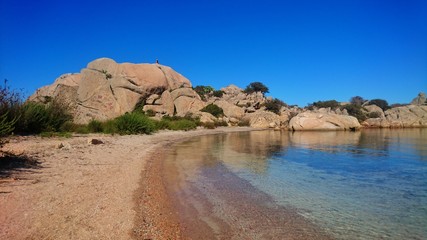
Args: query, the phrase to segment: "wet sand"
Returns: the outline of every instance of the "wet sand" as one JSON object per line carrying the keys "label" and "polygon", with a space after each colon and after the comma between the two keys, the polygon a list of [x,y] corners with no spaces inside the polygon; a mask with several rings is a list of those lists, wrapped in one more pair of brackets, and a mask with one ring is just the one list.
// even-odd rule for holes
{"label": "wet sand", "polygon": [[[167,160],[168,156],[176,154],[173,149],[180,146],[173,144],[167,144],[161,154],[154,154],[147,164],[146,179],[151,179],[155,185],[141,185],[138,201],[145,204],[137,204],[142,208],[138,210],[139,216],[138,222],[143,223],[138,229],[152,229],[152,231],[145,232],[139,232],[139,237],[151,239],[333,239],[324,231],[298,214],[298,210],[277,205],[271,197],[253,187],[246,181],[238,177],[221,164],[204,168],[198,177],[192,176],[190,181],[183,176],[193,175],[191,167]],[[195,152],[203,149],[194,149]]]}
{"label": "wet sand", "polygon": [[[201,129],[187,132],[164,131],[151,135],[117,136],[101,135],[83,135],[70,138],[43,138],[34,136],[24,137],[11,137],[9,143],[4,146],[3,150],[11,152],[21,157],[26,157],[34,159],[39,163],[36,167],[20,168],[4,171],[0,168],[0,239],[131,239],[144,231],[163,236],[162,231],[166,232],[174,228],[174,221],[166,221],[160,225],[152,223],[144,224],[138,216],[139,204],[154,204],[152,209],[156,211],[167,205],[159,204],[153,200],[147,203],[136,201],[140,195],[138,190],[140,186],[151,186],[154,192],[163,185],[153,179],[146,179],[146,171],[148,157],[163,152],[163,145],[181,141],[196,136],[233,131],[248,131],[248,128],[221,128],[212,130]],[[101,139],[105,144],[95,145],[89,145],[86,141],[91,138]],[[154,239],[168,239],[161,236]],[[137,226],[144,226],[143,230]]]}
{"label": "wet sand", "polygon": [[[169,177],[173,176],[175,169],[164,165],[164,160],[174,144],[199,136],[232,132],[254,130],[249,128],[221,128],[213,130],[200,130],[185,132],[162,132],[151,135],[124,136],[87,135],[69,138],[14,137],[3,149],[19,155],[36,159],[39,163],[36,168],[20,169],[0,176],[0,239],[249,239],[308,239],[314,237],[319,240],[328,238],[317,227],[307,222],[293,210],[279,207],[267,196],[257,191],[247,183],[221,168],[213,169],[202,174],[211,181],[200,185],[194,184],[182,191],[178,188],[172,188]],[[98,145],[88,145],[87,140],[92,137],[103,140],[104,144]],[[58,148],[61,143],[64,147]]]}

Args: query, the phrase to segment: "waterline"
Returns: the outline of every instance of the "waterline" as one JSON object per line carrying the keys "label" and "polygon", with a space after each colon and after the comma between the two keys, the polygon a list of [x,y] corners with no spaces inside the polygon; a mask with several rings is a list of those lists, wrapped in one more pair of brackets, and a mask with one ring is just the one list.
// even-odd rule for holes
{"label": "waterline", "polygon": [[187,183],[201,183],[210,181],[204,173],[209,169],[222,166],[248,182],[258,190],[271,196],[275,203],[282,206],[297,209],[298,213],[339,239],[427,239],[426,227],[427,223],[427,131],[421,128],[411,130],[371,130],[353,133],[347,132],[306,132],[298,133],[270,131],[237,133],[203,137],[198,138],[177,147],[178,152],[185,148],[187,157],[180,160],[179,169],[181,187]]}

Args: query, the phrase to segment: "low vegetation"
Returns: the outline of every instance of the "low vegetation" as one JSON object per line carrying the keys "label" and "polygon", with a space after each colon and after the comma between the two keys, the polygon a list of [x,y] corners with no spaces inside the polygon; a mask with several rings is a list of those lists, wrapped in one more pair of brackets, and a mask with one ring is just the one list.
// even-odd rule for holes
{"label": "low vegetation", "polygon": [[372,99],[374,100],[370,100],[369,103],[371,105],[375,105],[379,107],[384,111],[388,110],[389,108],[390,110],[390,107],[387,101],[382,99]]}
{"label": "low vegetation", "polygon": [[282,100],[275,98],[274,99],[266,101],[265,106],[267,111],[271,111],[272,112],[280,115],[280,114],[282,107],[287,106]]}
{"label": "low vegetation", "polygon": [[210,94],[216,90],[214,88],[210,86],[199,85],[193,88],[193,90],[200,96],[203,101],[206,101],[206,98],[208,94]]}
{"label": "low vegetation", "polygon": [[335,109],[339,107],[341,105],[335,100],[329,100],[325,101],[320,101],[314,102],[307,107],[311,110],[313,110],[315,108],[328,108]]}
{"label": "low vegetation", "polygon": [[[369,113],[363,106],[366,104],[371,105],[375,105],[379,107],[384,111],[385,111],[391,108],[385,100],[381,99],[366,100],[359,96],[355,96],[350,99],[350,103],[345,105],[340,105],[340,103],[335,100],[321,101],[315,102],[309,105],[308,108],[310,110],[322,108],[329,108],[332,110],[340,109],[341,110],[346,110],[348,114],[357,118],[359,122],[362,122],[369,118],[377,118],[381,116],[381,114],[377,112],[373,112]],[[403,106],[399,104],[396,104],[392,107],[399,106]]]}
{"label": "low vegetation", "polygon": [[[31,102],[22,102],[23,97],[19,92],[13,91],[6,86],[6,82],[0,89],[0,137],[4,137],[13,133],[18,134],[39,134],[43,137],[61,136],[62,137],[70,137],[72,133],[78,133],[83,134],[92,133],[125,134],[150,134],[162,129],[177,130],[189,130],[194,129],[201,125],[199,118],[191,116],[179,117],[164,117],[158,121],[149,117],[155,115],[150,112],[135,111],[104,122],[96,120],[92,120],[87,124],[74,124],[73,120],[67,105],[53,99],[49,99],[46,104]],[[0,147],[4,144],[4,140],[0,140]]]}
{"label": "low vegetation", "polygon": [[218,118],[224,116],[224,114],[223,109],[218,106],[215,104],[212,103],[201,109],[202,112],[206,112],[209,113]]}

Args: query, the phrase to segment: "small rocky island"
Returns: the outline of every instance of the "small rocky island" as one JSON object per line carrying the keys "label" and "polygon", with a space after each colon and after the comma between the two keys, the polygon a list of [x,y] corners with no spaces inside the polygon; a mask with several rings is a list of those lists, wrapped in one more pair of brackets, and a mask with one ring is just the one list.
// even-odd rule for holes
{"label": "small rocky island", "polygon": [[[410,104],[384,109],[370,101],[361,102],[358,114],[364,118],[357,117],[350,108],[342,107],[350,103],[339,103],[335,106],[325,107],[313,105],[307,108],[300,108],[296,106],[289,106],[280,101],[271,97],[266,97],[263,92],[257,91],[248,92],[236,86],[231,85],[220,90],[197,91],[189,80],[169,67],[157,63],[149,64],[117,63],[113,60],[108,58],[101,58],[89,63],[80,73],[66,74],[61,76],[51,85],[40,88],[30,97],[28,101],[47,103],[53,100],[60,101],[68,106],[72,114],[75,123],[86,124],[93,120],[105,121],[139,109],[158,119],[164,116],[189,116],[198,117],[202,123],[224,122],[229,126],[247,125],[256,128],[267,128],[295,130],[356,130],[362,128],[391,128],[414,127],[427,127],[427,107],[425,93],[420,93]],[[204,109],[213,105],[223,110],[222,114],[215,116]],[[268,104],[279,104],[275,111],[268,108]]]}

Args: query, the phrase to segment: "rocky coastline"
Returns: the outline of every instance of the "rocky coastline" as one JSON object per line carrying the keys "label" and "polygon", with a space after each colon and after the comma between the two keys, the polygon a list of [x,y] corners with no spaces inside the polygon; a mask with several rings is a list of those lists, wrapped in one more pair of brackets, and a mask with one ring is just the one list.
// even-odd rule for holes
{"label": "rocky coastline", "polygon": [[[361,110],[368,118],[361,120],[348,113],[347,109],[337,108],[302,108],[295,106],[281,105],[277,112],[268,111],[266,104],[272,101],[273,97],[267,97],[261,92],[246,93],[242,88],[232,85],[222,88],[219,95],[215,95],[212,91],[202,94],[196,92],[189,80],[169,67],[158,64],[147,64],[117,63],[113,60],[108,58],[101,58],[91,62],[79,73],[61,75],[53,84],[38,89],[34,94],[30,96],[29,101],[48,103],[54,99],[63,102],[72,112],[75,123],[86,124],[92,120],[105,121],[133,111],[138,108],[151,114],[153,118],[159,119],[164,116],[185,116],[189,115],[200,118],[201,123],[225,122],[227,126],[239,126],[243,125],[255,128],[270,128],[296,131],[305,130],[357,130],[361,128],[398,128],[427,127],[427,112],[426,97],[424,93],[420,93],[410,104],[399,106],[384,110],[378,106],[367,102],[363,104]],[[223,115],[217,116],[201,110],[210,104],[214,104],[223,110]]]}

